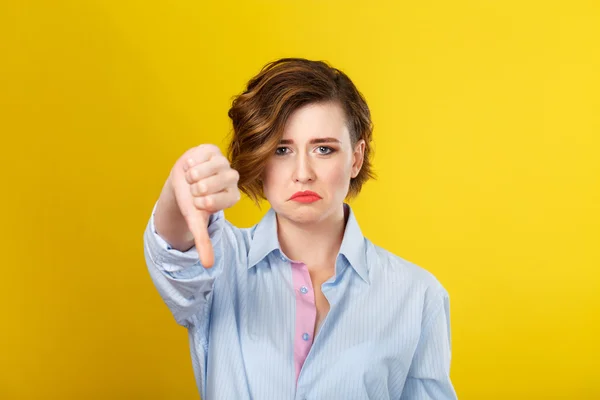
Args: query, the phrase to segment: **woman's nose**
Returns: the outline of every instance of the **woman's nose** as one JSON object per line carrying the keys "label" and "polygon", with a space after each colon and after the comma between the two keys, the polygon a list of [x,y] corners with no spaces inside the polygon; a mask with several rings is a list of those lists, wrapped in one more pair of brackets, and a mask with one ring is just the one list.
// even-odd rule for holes
{"label": "woman's nose", "polygon": [[315,174],[309,158],[307,155],[299,155],[296,160],[294,171],[294,178],[293,176],[294,181],[302,183],[310,181],[314,181],[315,177]]}

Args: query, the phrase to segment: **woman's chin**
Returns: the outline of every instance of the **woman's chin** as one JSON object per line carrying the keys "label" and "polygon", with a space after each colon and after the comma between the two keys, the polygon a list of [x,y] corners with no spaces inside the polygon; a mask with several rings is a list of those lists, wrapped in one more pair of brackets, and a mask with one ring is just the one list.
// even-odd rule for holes
{"label": "woman's chin", "polygon": [[297,224],[311,224],[321,222],[328,216],[326,204],[321,200],[310,203],[302,203],[290,201],[287,202],[274,209],[279,215]]}

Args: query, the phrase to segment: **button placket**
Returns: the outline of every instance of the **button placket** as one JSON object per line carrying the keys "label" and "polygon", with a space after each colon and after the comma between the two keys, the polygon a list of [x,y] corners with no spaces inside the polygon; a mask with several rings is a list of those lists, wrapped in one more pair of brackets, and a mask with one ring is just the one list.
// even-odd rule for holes
{"label": "button placket", "polygon": [[316,318],[316,307],[309,273],[306,265],[300,262],[291,261],[293,284],[296,300],[296,321],[294,346],[295,354],[296,378],[298,379],[300,372],[312,346],[313,339],[312,334],[314,330]]}

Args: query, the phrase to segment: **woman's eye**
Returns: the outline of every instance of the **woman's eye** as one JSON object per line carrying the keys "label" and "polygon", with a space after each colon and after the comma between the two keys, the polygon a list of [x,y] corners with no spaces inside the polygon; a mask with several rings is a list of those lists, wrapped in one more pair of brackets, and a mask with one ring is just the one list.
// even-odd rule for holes
{"label": "woman's eye", "polygon": [[278,147],[275,152],[276,155],[283,155],[287,154],[288,147]]}
{"label": "woman's eye", "polygon": [[327,155],[332,153],[335,151],[331,148],[326,146],[319,146],[317,149],[318,152],[323,155]]}

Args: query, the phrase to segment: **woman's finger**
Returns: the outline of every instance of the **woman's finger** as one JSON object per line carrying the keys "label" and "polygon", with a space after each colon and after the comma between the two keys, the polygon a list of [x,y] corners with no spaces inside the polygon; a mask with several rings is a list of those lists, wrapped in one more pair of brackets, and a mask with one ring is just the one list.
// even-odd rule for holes
{"label": "woman's finger", "polygon": [[239,173],[232,169],[231,169],[209,177],[190,185],[190,189],[193,196],[204,196],[210,194],[217,193],[222,191],[229,187],[237,186],[237,183],[239,179]]}
{"label": "woman's finger", "polygon": [[189,184],[193,184],[201,180],[219,173],[219,171],[229,169],[229,163],[227,159],[223,156],[216,155],[201,163],[195,165],[191,167],[185,172],[185,176],[186,180]]}
{"label": "woman's finger", "polygon": [[211,268],[214,263],[214,253],[208,232],[207,224],[208,225],[207,215],[199,210],[190,213],[186,218],[188,226],[194,238],[195,245],[198,252],[201,264],[206,268]]}
{"label": "woman's finger", "polygon": [[194,197],[193,200],[194,204],[198,209],[207,211],[213,213],[233,206],[240,198],[240,190],[236,187],[229,187],[223,191],[199,197]]}

